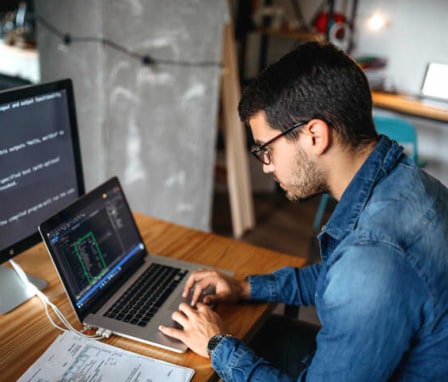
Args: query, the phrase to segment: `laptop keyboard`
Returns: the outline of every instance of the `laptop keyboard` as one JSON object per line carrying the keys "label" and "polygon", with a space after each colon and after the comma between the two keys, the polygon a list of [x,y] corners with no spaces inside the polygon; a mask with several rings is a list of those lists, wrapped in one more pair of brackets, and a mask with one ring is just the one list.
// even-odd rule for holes
{"label": "laptop keyboard", "polygon": [[151,264],[148,268],[120,298],[107,311],[104,316],[143,327],[147,325],[150,320],[186,275],[188,271],[164,265],[156,264]]}

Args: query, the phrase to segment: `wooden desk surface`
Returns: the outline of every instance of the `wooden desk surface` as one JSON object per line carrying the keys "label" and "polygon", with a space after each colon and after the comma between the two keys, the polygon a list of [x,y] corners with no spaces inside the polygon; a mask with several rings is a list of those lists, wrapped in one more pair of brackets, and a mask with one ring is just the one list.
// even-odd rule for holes
{"label": "wooden desk surface", "polygon": [[[163,255],[204,264],[233,271],[237,277],[241,278],[250,273],[266,273],[288,265],[300,267],[304,265],[304,259],[282,254],[211,234],[185,228],[141,215],[136,213],[136,220],[149,251]],[[13,381],[23,374],[54,340],[61,332],[52,326],[45,315],[44,309],[38,298],[36,296],[11,312],[0,316],[0,380]],[[49,284],[44,293],[48,296],[57,296],[51,299],[61,310],[76,328],[81,328],[75,317],[66,297],[62,292],[62,287],[45,248],[40,244],[15,259],[26,272],[45,279]],[[137,342],[114,336],[105,341],[113,345],[145,355],[196,369],[193,382],[217,380],[217,376],[211,367],[209,360],[201,357],[190,351],[184,354],[179,354]],[[247,340],[252,336],[273,308],[270,304],[243,304],[226,306],[221,304],[217,308],[227,325],[230,333],[241,339]]]}
{"label": "wooden desk surface", "polygon": [[439,107],[427,104],[417,99],[413,99],[409,96],[398,94],[392,94],[373,91],[372,93],[373,105],[377,107],[410,115],[444,122],[448,122],[448,108]]}

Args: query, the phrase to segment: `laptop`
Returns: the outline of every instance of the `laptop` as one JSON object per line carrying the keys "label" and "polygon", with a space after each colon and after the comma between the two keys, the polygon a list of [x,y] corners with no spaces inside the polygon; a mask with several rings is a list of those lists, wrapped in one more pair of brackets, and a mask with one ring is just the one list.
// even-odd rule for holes
{"label": "laptop", "polygon": [[439,62],[431,62],[427,65],[420,92],[419,99],[424,103],[432,106],[448,108],[448,64]]}
{"label": "laptop", "polygon": [[[160,347],[177,352],[184,352],[188,349],[182,342],[164,335],[158,329],[159,324],[174,325],[171,315],[183,300],[181,293],[191,270],[210,267],[148,253],[138,229],[121,186],[117,177],[113,177],[39,225],[39,231],[41,235],[78,319],[86,327],[98,328],[100,332],[114,334]],[[130,307],[135,303],[137,307]]]}

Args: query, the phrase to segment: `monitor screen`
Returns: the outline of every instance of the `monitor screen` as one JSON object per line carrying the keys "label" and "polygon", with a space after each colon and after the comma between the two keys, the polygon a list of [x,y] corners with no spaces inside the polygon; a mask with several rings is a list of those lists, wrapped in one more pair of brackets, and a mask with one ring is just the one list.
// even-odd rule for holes
{"label": "monitor screen", "polygon": [[83,194],[84,186],[74,99],[72,84],[70,80],[62,80],[51,83],[32,85],[0,92],[0,251],[0,265],[38,242],[40,238],[37,228],[42,221]]}

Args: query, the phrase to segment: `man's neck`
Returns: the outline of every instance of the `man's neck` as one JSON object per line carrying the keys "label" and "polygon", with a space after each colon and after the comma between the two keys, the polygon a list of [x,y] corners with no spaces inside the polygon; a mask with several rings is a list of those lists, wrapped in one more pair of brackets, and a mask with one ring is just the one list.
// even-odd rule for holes
{"label": "man's neck", "polygon": [[331,194],[335,199],[340,200],[344,192],[356,174],[362,166],[376,146],[376,142],[372,142],[371,144],[367,145],[361,150],[355,153],[351,151],[342,149],[335,150],[332,154],[331,158],[328,158],[327,169],[328,169],[327,174],[328,184]]}

